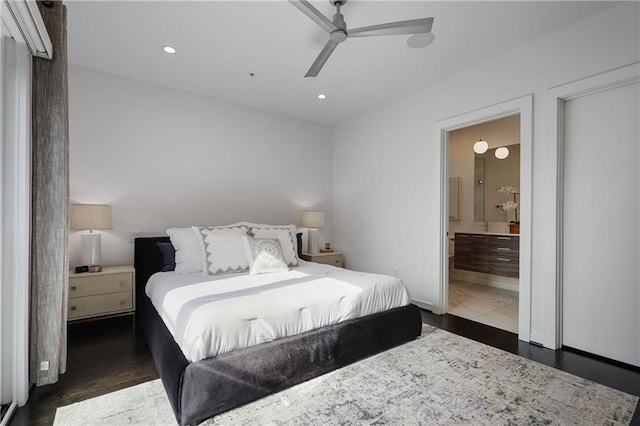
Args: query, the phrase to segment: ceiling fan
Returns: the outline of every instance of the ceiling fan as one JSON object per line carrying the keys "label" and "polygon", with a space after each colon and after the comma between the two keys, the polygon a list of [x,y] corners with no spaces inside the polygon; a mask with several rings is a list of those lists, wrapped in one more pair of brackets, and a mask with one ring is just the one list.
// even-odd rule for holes
{"label": "ceiling fan", "polygon": [[331,21],[306,0],[288,0],[292,4],[310,18],[329,34],[329,39],[304,77],[316,77],[337,46],[348,38],[355,37],[414,34],[408,41],[409,47],[423,47],[431,43],[435,39],[431,31],[434,19],[433,17],[394,22],[363,27],[348,30],[344,17],[339,10],[348,0],[328,0],[337,9]]}

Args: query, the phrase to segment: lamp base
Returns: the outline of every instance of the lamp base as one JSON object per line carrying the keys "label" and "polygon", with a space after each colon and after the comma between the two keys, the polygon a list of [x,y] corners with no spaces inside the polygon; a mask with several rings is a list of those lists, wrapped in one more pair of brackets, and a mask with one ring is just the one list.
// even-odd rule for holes
{"label": "lamp base", "polygon": [[94,265],[101,265],[101,233],[81,233],[81,264],[89,266]]}
{"label": "lamp base", "polygon": [[308,230],[308,250],[309,254],[317,254],[319,253],[318,234],[318,229],[310,228]]}

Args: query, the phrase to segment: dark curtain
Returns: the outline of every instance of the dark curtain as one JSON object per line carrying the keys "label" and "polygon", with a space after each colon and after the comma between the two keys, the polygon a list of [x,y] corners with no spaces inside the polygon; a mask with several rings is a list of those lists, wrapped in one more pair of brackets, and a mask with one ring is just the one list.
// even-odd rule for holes
{"label": "dark curtain", "polygon": [[[30,380],[38,386],[57,382],[59,374],[66,372],[66,331],[68,280],[69,159],[68,150],[68,97],[66,7],[59,1],[39,1],[38,5],[53,46],[53,60],[34,58],[32,66],[32,205],[31,282],[30,361]],[[48,369],[44,368],[44,363],[48,363]]]}

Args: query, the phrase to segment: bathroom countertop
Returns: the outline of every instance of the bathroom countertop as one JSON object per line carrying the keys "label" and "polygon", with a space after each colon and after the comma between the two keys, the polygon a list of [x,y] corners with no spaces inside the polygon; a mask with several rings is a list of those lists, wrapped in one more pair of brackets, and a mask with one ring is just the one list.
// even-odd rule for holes
{"label": "bathroom countertop", "polygon": [[458,233],[465,234],[477,234],[488,235],[507,236],[519,236],[519,234],[505,233],[494,232],[482,231],[454,231],[454,234]]}

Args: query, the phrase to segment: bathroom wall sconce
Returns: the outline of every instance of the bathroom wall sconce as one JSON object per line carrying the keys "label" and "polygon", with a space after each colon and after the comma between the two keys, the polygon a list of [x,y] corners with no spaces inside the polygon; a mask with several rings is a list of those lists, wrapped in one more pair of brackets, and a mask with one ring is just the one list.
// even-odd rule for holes
{"label": "bathroom wall sconce", "polygon": [[501,147],[496,149],[495,154],[496,158],[500,159],[504,159],[508,157],[509,153],[509,149],[506,147]]}
{"label": "bathroom wall sconce", "polygon": [[482,154],[486,152],[488,149],[488,143],[481,139],[475,143],[473,147],[474,152],[478,154]]}

